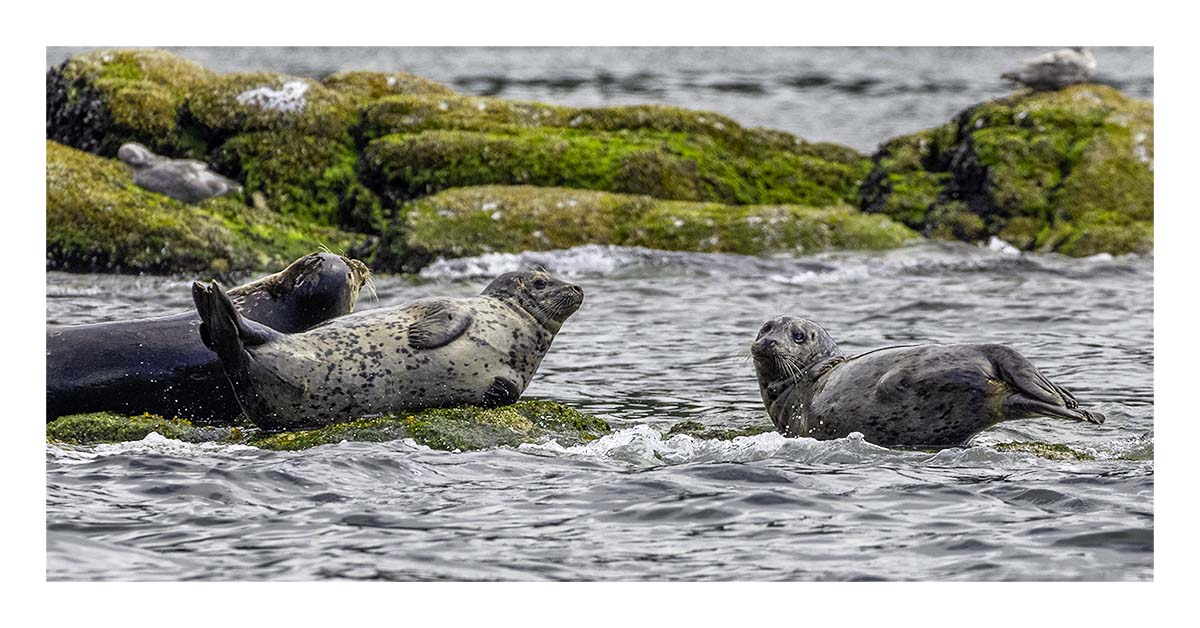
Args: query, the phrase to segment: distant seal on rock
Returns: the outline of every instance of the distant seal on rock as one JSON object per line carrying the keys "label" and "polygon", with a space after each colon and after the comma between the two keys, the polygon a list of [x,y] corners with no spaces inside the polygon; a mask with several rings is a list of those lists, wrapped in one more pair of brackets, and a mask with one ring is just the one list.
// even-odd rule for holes
{"label": "distant seal on rock", "polygon": [[256,425],[269,431],[317,426],[366,416],[436,407],[473,405],[489,407],[514,403],[526,389],[562,324],[582,305],[583,289],[539,271],[501,274],[476,298],[426,298],[401,306],[382,308],[342,317],[301,334],[285,335],[248,320],[237,312],[218,283],[194,283],[192,295],[203,322],[201,333],[205,344],[219,356],[243,410]]}
{"label": "distant seal on rock", "polygon": [[1026,61],[1019,70],[1003,73],[1002,78],[1031,88],[1044,91],[1061,89],[1067,86],[1088,81],[1096,69],[1096,60],[1090,50],[1084,47],[1071,47],[1047,53]]}
{"label": "distant seal on rock", "polygon": [[1081,409],[1070,392],[1052,383],[1015,349],[995,344],[929,345],[888,347],[846,358],[825,329],[810,320],[781,315],[764,323],[751,349],[763,401],[775,426],[782,434],[832,440],[859,431],[869,441],[882,446],[930,449],[963,446],[978,432],[1003,421],[1045,416],[1102,424],[1104,415]]}
{"label": "distant seal on rock", "polygon": [[[175,315],[109,323],[47,326],[47,421],[69,414],[110,410],[130,414],[151,413],[169,417],[177,416],[205,423],[232,423],[241,413],[217,357],[202,344],[198,330],[201,322],[194,309]],[[300,258],[278,273],[228,291],[241,314],[280,332],[297,332],[352,311],[369,272],[362,262],[329,253],[315,253]]]}
{"label": "distant seal on rock", "polygon": [[185,202],[194,204],[210,198],[242,190],[242,186],[236,182],[212,171],[204,162],[187,159],[174,159],[157,155],[141,144],[127,142],[118,149],[118,158],[134,169],[133,181],[138,186]]}

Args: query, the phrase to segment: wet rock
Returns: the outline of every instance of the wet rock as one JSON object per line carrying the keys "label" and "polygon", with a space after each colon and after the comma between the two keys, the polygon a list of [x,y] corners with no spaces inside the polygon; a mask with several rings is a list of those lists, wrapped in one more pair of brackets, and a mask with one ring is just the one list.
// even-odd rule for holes
{"label": "wet rock", "polygon": [[220,442],[252,445],[263,449],[298,450],[345,441],[381,442],[408,437],[435,450],[464,451],[542,442],[553,440],[566,447],[591,441],[611,431],[604,420],[551,401],[522,401],[512,405],[488,409],[472,407],[429,409],[414,413],[363,419],[330,425],[319,429],[265,434],[251,427],[214,428],[194,426],[185,420],[146,415],[131,417],[108,413],[85,414],[62,417],[47,424],[47,441],[82,445],[140,440],[153,431],[170,438],[193,442]]}
{"label": "wet rock", "polygon": [[526,186],[484,186],[448,190],[407,204],[398,220],[386,232],[372,264],[375,269],[414,271],[433,260],[501,252],[552,250],[587,244],[627,245],[669,250],[757,254],[780,252],[808,253],[828,249],[884,249],[898,247],[919,237],[910,229],[884,216],[867,215],[845,205],[822,208],[787,205],[726,205],[718,203],[671,201],[654,198],[575,189]]}
{"label": "wet rock", "polygon": [[1082,84],[1051,92],[1025,91],[966,109],[947,125],[888,141],[873,158],[874,166],[861,189],[860,204],[865,212],[886,214],[930,236],[975,241],[996,236],[1024,250],[1053,251],[1075,256],[1151,252],[1153,245],[1153,108],[1150,102],[1131,99],[1106,85]]}
{"label": "wet rock", "polygon": [[220,272],[263,269],[281,266],[324,245],[339,250],[361,248],[370,237],[352,234],[247,206],[234,197],[213,198],[194,206],[141,188],[133,183],[131,170],[124,164],[48,141],[46,170],[47,230],[47,268],[76,271],[169,273],[176,272]]}

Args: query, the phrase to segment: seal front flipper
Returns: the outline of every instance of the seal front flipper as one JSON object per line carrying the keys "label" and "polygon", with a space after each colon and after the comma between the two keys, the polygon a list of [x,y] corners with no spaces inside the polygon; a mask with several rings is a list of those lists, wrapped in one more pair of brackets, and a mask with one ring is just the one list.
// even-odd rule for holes
{"label": "seal front flipper", "polygon": [[268,327],[244,318],[235,306],[219,282],[214,281],[207,285],[197,281],[193,283],[193,299],[202,320],[200,328],[201,338],[206,347],[215,352],[224,359],[234,357],[247,346],[258,346],[283,335]]}
{"label": "seal front flipper", "polygon": [[422,305],[424,311],[417,313],[417,319],[408,326],[408,340],[411,347],[421,350],[435,349],[447,345],[466,332],[473,320],[470,312],[449,302],[435,302]]}
{"label": "seal front flipper", "polygon": [[518,400],[522,392],[516,383],[509,379],[504,377],[498,377],[493,380],[491,385],[483,396],[483,407],[495,407],[514,404]]}

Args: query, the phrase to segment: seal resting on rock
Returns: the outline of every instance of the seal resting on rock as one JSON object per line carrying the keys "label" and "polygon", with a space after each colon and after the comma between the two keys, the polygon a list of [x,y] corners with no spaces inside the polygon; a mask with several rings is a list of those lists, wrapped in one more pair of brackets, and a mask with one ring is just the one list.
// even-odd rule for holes
{"label": "seal resting on rock", "polygon": [[1002,74],[1002,78],[1038,90],[1046,91],[1061,89],[1067,86],[1088,81],[1096,69],[1096,60],[1090,50],[1084,47],[1070,47],[1047,53],[1026,61],[1020,69]]}
{"label": "seal resting on rock", "polygon": [[204,162],[187,159],[173,159],[157,155],[142,145],[135,143],[126,143],[118,149],[118,158],[134,169],[133,181],[138,186],[185,202],[194,204],[210,198],[242,190],[242,186],[236,182],[212,171]]}
{"label": "seal resting on rock", "polygon": [[818,323],[783,315],[764,323],[751,349],[763,401],[776,428],[785,435],[833,440],[860,431],[868,441],[882,446],[930,449],[963,446],[978,432],[1003,421],[1045,416],[1102,424],[1104,415],[1081,409],[1071,393],[1047,380],[1029,361],[1012,348],[994,344],[930,345],[889,347],[846,358],[828,333]]}
{"label": "seal resting on rock", "polygon": [[[241,415],[239,407],[218,360],[200,341],[198,329],[201,322],[194,309],[180,314],[126,321],[78,325],[47,325],[47,422],[64,415],[108,410],[132,414],[148,412],[168,417],[182,417],[205,423],[229,423]],[[246,317],[281,332],[298,332],[351,311],[370,272],[362,262],[329,253],[314,253],[298,259],[282,271],[228,291],[235,307]]]}
{"label": "seal resting on rock", "polygon": [[192,295],[203,322],[201,333],[205,345],[218,354],[245,415],[261,428],[271,431],[313,427],[366,416],[436,407],[471,405],[489,407],[514,403],[526,388],[564,321],[582,305],[583,289],[538,271],[501,274],[479,296],[468,298],[426,298],[401,306],[377,309],[339,318],[301,334],[285,335],[242,317],[218,283],[194,283]]}

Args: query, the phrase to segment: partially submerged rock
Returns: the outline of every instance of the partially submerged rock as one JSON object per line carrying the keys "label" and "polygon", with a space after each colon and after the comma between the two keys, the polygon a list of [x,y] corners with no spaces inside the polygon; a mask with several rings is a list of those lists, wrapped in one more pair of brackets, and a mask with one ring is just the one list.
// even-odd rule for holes
{"label": "partially submerged rock", "polygon": [[47,201],[47,264],[50,268],[80,271],[128,272],[235,271],[279,267],[322,246],[341,251],[361,246],[368,237],[350,234],[247,206],[234,198],[214,198],[195,206],[134,186],[131,170],[121,163],[47,141],[46,171]]}
{"label": "partially submerged rock", "polygon": [[372,266],[414,271],[433,259],[479,255],[486,253],[560,249],[586,244],[641,246],[655,249],[750,254],[781,252],[809,253],[829,249],[891,249],[919,237],[913,231],[884,216],[865,215],[847,206],[819,208],[790,205],[725,205],[717,203],[670,201],[657,198],[572,189],[525,186],[483,186],[450,190],[412,202],[403,209],[401,219],[387,231]]}
{"label": "partially submerged rock", "polygon": [[1075,461],[1091,461],[1096,459],[1093,455],[1077,450],[1065,445],[1035,442],[1010,442],[993,445],[995,450],[1003,452],[1013,452],[1026,453],[1050,460]]}
{"label": "partially submerged rock", "polygon": [[149,415],[130,417],[109,413],[95,413],[62,417],[46,425],[48,441],[83,445],[140,440],[153,431],[170,438],[193,442],[219,442],[245,444],[271,450],[298,450],[345,441],[381,442],[409,437],[435,450],[464,451],[542,442],[553,440],[564,446],[580,444],[609,433],[610,428],[604,420],[551,401],[522,401],[512,405],[488,409],[469,407],[424,410],[417,413],[361,419],[311,430],[265,434],[252,428],[220,428],[196,427],[186,420],[170,419]]}
{"label": "partially submerged rock", "polygon": [[664,436],[668,438],[677,435],[686,435],[696,438],[708,440],[731,440],[735,438],[775,432],[774,426],[767,424],[744,425],[735,427],[713,427],[694,421],[683,421],[673,425]]}
{"label": "partially submerged rock", "polygon": [[861,205],[866,212],[886,214],[930,236],[980,241],[994,235],[1024,250],[1055,251],[1075,256],[1150,252],[1153,246],[1153,108],[1150,102],[1134,100],[1107,86],[1084,84],[1053,92],[1024,92],[971,107],[944,126],[888,141],[874,157],[874,168],[861,189]]}

